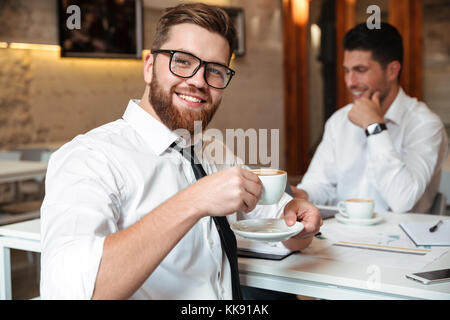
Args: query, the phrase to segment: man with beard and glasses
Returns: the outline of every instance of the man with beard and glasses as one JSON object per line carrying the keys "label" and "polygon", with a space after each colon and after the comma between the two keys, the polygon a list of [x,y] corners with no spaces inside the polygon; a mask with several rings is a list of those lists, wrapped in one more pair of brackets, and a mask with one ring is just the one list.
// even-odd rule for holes
{"label": "man with beard and glasses", "polygon": [[314,204],[335,204],[340,200],[351,198],[369,198],[375,200],[375,209],[379,212],[387,211],[402,212],[428,212],[431,208],[439,187],[442,166],[447,153],[447,135],[441,120],[423,103],[414,98],[407,96],[401,87],[399,82],[403,60],[403,52],[402,37],[394,27],[383,22],[380,29],[369,30],[364,22],[348,31],[344,39],[344,60],[345,82],[353,97],[354,101],[336,112],[326,123],[323,138],[302,181],[296,188],[291,187],[297,198],[309,199]]}
{"label": "man with beard and glasses", "polygon": [[[255,174],[239,166],[236,157],[229,163],[216,164],[203,159],[187,158],[182,149],[194,146],[195,121],[201,122],[202,128],[206,127],[220,104],[223,92],[235,72],[228,67],[234,47],[236,33],[231,21],[223,10],[202,4],[183,4],[166,10],[159,22],[151,52],[145,57],[144,76],[146,87],[141,100],[130,100],[122,118],[76,137],[57,151],[50,159],[46,183],[46,193],[41,212],[42,257],[41,286],[41,298],[49,299],[241,299],[236,252],[236,240],[227,223],[238,219],[280,217],[290,226],[297,220],[304,224],[304,231],[284,242],[285,246],[296,251],[309,245],[322,223],[318,209],[305,200],[294,200],[285,193],[277,205],[257,206],[262,190],[261,182]],[[187,131],[188,137],[178,134]]]}

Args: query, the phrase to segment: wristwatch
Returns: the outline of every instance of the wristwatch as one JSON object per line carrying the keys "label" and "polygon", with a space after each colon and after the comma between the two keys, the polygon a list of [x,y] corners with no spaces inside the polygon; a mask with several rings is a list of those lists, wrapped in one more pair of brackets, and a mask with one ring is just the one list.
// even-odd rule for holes
{"label": "wristwatch", "polygon": [[369,137],[370,135],[374,135],[388,129],[384,123],[374,123],[370,125],[365,129],[366,136]]}

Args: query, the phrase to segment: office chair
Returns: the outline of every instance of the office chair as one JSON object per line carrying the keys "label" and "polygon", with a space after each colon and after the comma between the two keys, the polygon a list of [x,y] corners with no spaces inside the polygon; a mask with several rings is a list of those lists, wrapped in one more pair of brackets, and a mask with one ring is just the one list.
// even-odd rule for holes
{"label": "office chair", "polygon": [[430,214],[437,215],[447,215],[446,208],[447,204],[447,200],[445,195],[443,193],[439,192],[438,192],[435,197],[433,204],[430,210]]}

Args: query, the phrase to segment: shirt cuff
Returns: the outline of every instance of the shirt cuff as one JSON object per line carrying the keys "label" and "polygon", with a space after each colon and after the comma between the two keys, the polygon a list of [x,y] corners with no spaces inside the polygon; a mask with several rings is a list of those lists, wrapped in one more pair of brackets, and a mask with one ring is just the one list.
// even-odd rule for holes
{"label": "shirt cuff", "polygon": [[314,204],[317,204],[321,202],[321,200],[315,195],[318,194],[319,194],[319,192],[315,192],[314,188],[311,188],[311,186],[306,186],[301,183],[300,183],[295,187],[304,191],[308,194],[308,201]]}
{"label": "shirt cuff", "polygon": [[367,137],[369,153],[371,157],[374,157],[388,153],[389,153],[395,150],[393,145],[389,134],[387,130],[385,130],[380,133]]}

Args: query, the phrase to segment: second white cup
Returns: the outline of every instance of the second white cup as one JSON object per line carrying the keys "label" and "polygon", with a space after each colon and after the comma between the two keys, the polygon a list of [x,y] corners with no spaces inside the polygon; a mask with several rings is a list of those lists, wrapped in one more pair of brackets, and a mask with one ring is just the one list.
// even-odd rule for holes
{"label": "second white cup", "polygon": [[339,202],[337,207],[341,215],[347,218],[354,219],[368,219],[372,218],[374,210],[374,201],[370,199],[347,199],[347,200]]}

